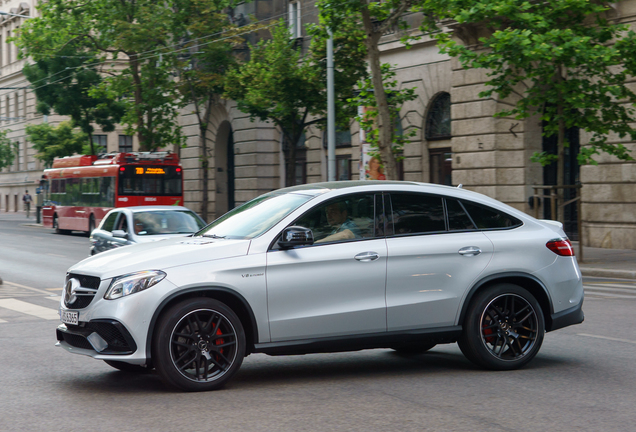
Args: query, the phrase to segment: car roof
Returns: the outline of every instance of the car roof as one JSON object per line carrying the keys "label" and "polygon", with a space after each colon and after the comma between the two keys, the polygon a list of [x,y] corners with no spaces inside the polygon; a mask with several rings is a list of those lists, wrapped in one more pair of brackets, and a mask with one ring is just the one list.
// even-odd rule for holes
{"label": "car roof", "polygon": [[134,213],[138,212],[161,211],[171,210],[180,211],[193,211],[186,207],[170,205],[154,205],[152,206],[141,206],[119,207],[111,210],[111,211],[116,210],[128,210]]}

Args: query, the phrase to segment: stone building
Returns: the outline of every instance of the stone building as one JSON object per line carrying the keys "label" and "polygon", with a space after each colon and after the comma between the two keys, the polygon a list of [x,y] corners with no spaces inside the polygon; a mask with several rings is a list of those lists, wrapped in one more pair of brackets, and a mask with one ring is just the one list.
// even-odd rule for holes
{"label": "stone building", "polygon": [[[486,77],[483,70],[463,70],[457,61],[439,53],[434,41],[425,37],[415,42],[409,51],[398,42],[398,33],[386,34],[381,41],[382,61],[395,65],[400,86],[416,89],[417,98],[403,106],[400,115],[400,126],[404,131],[413,130],[417,133],[405,146],[400,174],[404,180],[420,181],[456,185],[483,193],[532,214],[533,186],[547,184],[555,181],[555,169],[530,162],[530,155],[555,144],[541,136],[542,126],[536,117],[527,120],[497,119],[492,115],[501,109],[504,102],[493,99],[480,99],[477,94],[485,88]],[[262,193],[284,186],[284,170],[281,135],[271,123],[251,122],[248,116],[237,110],[234,101],[220,101],[210,116],[208,146],[211,158],[208,191],[210,219]],[[606,155],[597,156],[598,166],[577,166],[574,151],[569,160],[566,184],[581,183],[581,215],[572,205],[565,211],[566,230],[572,238],[577,238],[579,215],[583,244],[596,247],[636,249],[636,163],[619,161]],[[0,115],[27,119],[2,122],[3,127],[11,129],[10,136],[21,144],[21,153],[14,166],[0,172],[1,211],[13,211],[25,184],[39,178],[42,167],[35,160],[22,131],[26,123],[44,120],[33,113],[33,100],[30,92],[16,93],[3,89],[0,96]],[[229,13],[238,24],[252,18],[258,20],[286,17],[301,49],[309,46],[304,24],[318,20],[314,1],[256,0],[238,6]],[[184,170],[186,205],[200,213],[202,198],[202,177],[196,120],[189,109],[185,109],[180,120],[188,137],[188,147],[179,150]],[[307,130],[296,171],[296,182],[303,183],[325,181],[327,177],[327,153],[323,131],[313,127]],[[350,130],[337,133],[337,179],[359,179],[361,152],[359,126],[352,120]],[[19,72],[22,65],[2,62],[0,87],[16,87],[25,83]],[[617,15],[622,22],[632,24],[636,18],[636,1],[629,0],[615,4]],[[108,151],[118,151],[121,138],[116,131],[106,137]],[[588,136],[571,130],[571,142],[584,146]],[[545,202],[538,210],[540,217],[550,217],[549,205]],[[636,143],[625,142],[627,146],[636,157]],[[9,0],[4,6],[30,8]],[[7,114],[8,110],[22,109],[22,115]],[[417,16],[406,16],[407,20],[416,22]],[[9,30],[3,28],[3,39]],[[1,55],[6,58],[8,47]]]}

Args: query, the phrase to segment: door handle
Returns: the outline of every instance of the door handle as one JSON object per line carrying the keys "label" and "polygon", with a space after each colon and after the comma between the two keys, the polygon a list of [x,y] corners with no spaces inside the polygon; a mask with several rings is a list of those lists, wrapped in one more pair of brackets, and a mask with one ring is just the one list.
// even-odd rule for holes
{"label": "door handle", "polygon": [[354,258],[359,261],[364,262],[370,262],[378,259],[379,258],[379,254],[375,252],[364,252],[356,255]]}
{"label": "door handle", "polygon": [[460,249],[458,252],[460,255],[467,256],[474,256],[478,255],[482,252],[480,248],[475,246],[468,246],[470,247],[465,247]]}

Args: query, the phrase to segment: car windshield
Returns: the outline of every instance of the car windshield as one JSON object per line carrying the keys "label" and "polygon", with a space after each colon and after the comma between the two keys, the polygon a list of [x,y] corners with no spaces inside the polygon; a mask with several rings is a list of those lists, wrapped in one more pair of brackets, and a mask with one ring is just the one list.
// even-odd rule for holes
{"label": "car windshield", "polygon": [[254,199],[232,210],[213,222],[196,235],[203,236],[221,238],[244,239],[252,239],[264,233],[286,216],[313,197],[309,195],[288,193],[284,194],[267,194]]}
{"label": "car windshield", "polygon": [[155,211],[137,212],[133,213],[133,221],[135,234],[141,236],[163,235],[170,234],[190,234],[196,232],[205,226],[204,222],[193,212],[186,210],[166,210],[164,211]]}

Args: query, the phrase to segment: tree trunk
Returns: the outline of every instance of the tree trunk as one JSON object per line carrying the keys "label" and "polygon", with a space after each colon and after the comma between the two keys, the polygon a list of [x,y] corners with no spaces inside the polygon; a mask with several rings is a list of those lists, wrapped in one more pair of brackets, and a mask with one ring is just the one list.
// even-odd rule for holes
{"label": "tree trunk", "polygon": [[145,151],[149,150],[147,138],[143,132],[142,132],[144,124],[143,111],[138,107],[141,107],[143,103],[143,98],[141,90],[142,86],[139,68],[139,62],[136,54],[130,54],[129,59],[133,78],[134,86],[133,93],[136,106],[137,126],[140,150]]}
{"label": "tree trunk", "polygon": [[397,167],[392,148],[393,123],[391,120],[391,116],[386,93],[383,84],[380,59],[380,53],[378,47],[378,42],[381,36],[380,32],[374,32],[373,26],[367,5],[365,0],[361,0],[362,5],[361,10],[366,37],[365,42],[368,54],[371,73],[371,77],[378,111],[376,128],[378,128],[378,144],[381,161],[384,167],[385,175],[388,180],[398,180]]}
{"label": "tree trunk", "polygon": [[208,223],[209,187],[209,159],[207,141],[208,121],[211,109],[213,96],[211,94],[207,100],[203,120],[199,119],[199,130],[200,134],[199,139],[202,156],[203,182],[202,187],[202,218]]}

